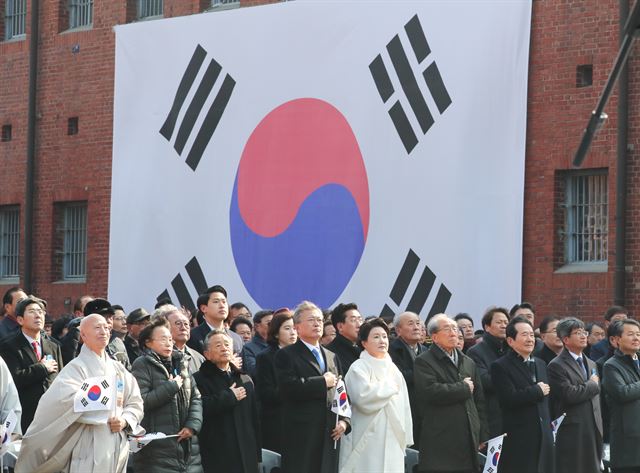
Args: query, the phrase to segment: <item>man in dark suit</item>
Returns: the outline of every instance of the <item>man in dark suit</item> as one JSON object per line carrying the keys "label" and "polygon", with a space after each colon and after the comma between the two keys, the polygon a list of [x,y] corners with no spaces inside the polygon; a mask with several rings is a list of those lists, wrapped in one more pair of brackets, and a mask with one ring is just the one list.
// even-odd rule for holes
{"label": "man in dark suit", "polygon": [[275,372],[283,404],[283,429],[286,439],[282,451],[282,468],[284,473],[336,473],[338,469],[339,447],[334,450],[334,443],[350,430],[349,419],[341,416],[336,426],[336,415],[329,411],[338,379],[342,374],[339,359],[330,351],[322,347],[319,343],[323,330],[323,318],[321,310],[313,303],[304,301],[295,310],[293,319],[299,338],[297,342],[281,349],[275,355]]}
{"label": "man in dark suit", "polygon": [[3,299],[4,318],[0,322],[0,340],[19,331],[19,325],[16,320],[15,311],[18,303],[22,300],[27,298],[27,296],[23,289],[18,287],[12,287],[5,292]]}
{"label": "man in dark suit", "polygon": [[333,310],[331,316],[332,323],[336,331],[336,335],[333,341],[327,345],[327,348],[338,356],[344,375],[347,373],[352,363],[358,359],[362,350],[357,344],[358,338],[358,332],[363,320],[356,303],[348,303],[346,304],[338,304]]}
{"label": "man in dark suit", "polygon": [[416,395],[420,405],[423,422],[421,430],[419,472],[462,472],[466,473],[477,472],[479,468],[477,452],[482,443],[488,440],[486,424],[484,398],[479,374],[473,361],[456,348],[458,341],[458,330],[457,323],[444,314],[437,314],[428,321],[427,330],[433,341],[431,347],[416,358],[414,369],[414,376]]}
{"label": "man in dark suit", "polygon": [[499,473],[554,473],[553,440],[548,400],[550,389],[545,362],[531,356],[535,346],[535,336],[533,326],[525,317],[516,317],[510,321],[506,329],[506,341],[511,349],[501,358],[491,365],[490,372],[502,413],[504,431],[507,435],[504,440],[500,456]]}
{"label": "man in dark suit", "polygon": [[558,317],[552,316],[548,316],[543,319],[539,326],[541,337],[543,344],[542,348],[534,350],[534,356],[540,358],[548,365],[563,349],[563,344],[556,332],[556,328],[560,320]]}
{"label": "man in dark suit", "polygon": [[502,356],[505,351],[505,331],[506,327],[509,322],[508,312],[505,308],[493,307],[488,310],[483,316],[482,323],[485,332],[482,337],[482,341],[467,351],[467,355],[475,362],[482,382],[482,386],[487,407],[487,415],[489,426],[489,437],[492,438],[503,433],[502,427],[501,410],[495,392],[492,380],[489,371],[491,364]]}
{"label": "man in dark suit", "polygon": [[640,414],[640,361],[637,354],[640,349],[640,324],[632,319],[626,319],[615,323],[612,328],[612,334],[617,339],[618,348],[613,356],[604,364],[603,377],[603,384],[610,411],[610,462],[613,473],[636,473],[640,472]]}
{"label": "man in dark suit", "polygon": [[389,355],[404,377],[407,387],[409,398],[413,424],[413,430],[414,448],[419,447],[420,441],[421,420],[418,405],[415,394],[414,375],[414,365],[416,357],[423,353],[427,348],[419,342],[422,340],[422,323],[418,315],[412,312],[403,312],[396,315],[393,322],[397,338],[392,341],[389,346]]}
{"label": "man in dark suit", "polygon": [[[628,319],[628,311],[625,307],[619,306],[610,306],[604,314],[604,328],[606,329],[613,322]],[[592,346],[590,350],[590,358],[595,361],[608,354],[611,349],[608,338],[607,336],[599,342]]]}
{"label": "man in dark suit", "polygon": [[217,329],[225,332],[233,340],[233,346],[234,358],[232,361],[236,367],[242,368],[242,359],[240,355],[243,348],[243,340],[238,334],[226,328],[225,323],[229,312],[228,308],[227,293],[223,286],[216,285],[209,288],[202,294],[198,297],[197,302],[198,309],[203,314],[204,320],[198,327],[192,329],[189,341],[188,340],[187,345],[202,355],[204,351],[204,342],[207,335],[212,329]]}
{"label": "man in dark suit", "polygon": [[25,433],[32,421],[40,398],[52,383],[63,364],[59,345],[46,337],[43,332],[45,315],[44,306],[40,300],[31,296],[18,303],[15,314],[20,330],[6,338],[3,342],[0,352],[11,372],[18,391],[23,411],[21,421],[22,432]]}
{"label": "man in dark suit", "polygon": [[556,328],[558,336],[564,344],[564,349],[548,366],[551,391],[552,414],[555,419],[566,412],[566,417],[560,426],[556,438],[556,473],[571,473],[577,471],[584,473],[600,473],[600,466],[602,458],[602,423],[599,394],[600,390],[596,364],[584,355],[583,351],[587,344],[587,333],[583,322],[575,318],[566,318],[559,322]]}

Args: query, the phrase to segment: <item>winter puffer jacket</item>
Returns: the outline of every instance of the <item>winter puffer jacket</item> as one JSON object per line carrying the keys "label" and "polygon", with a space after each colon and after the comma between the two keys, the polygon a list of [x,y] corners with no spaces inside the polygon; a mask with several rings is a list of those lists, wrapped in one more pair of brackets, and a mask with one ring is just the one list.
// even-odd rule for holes
{"label": "winter puffer jacket", "polygon": [[[132,367],[132,373],[137,380],[144,403],[144,417],[141,423],[148,433],[161,432],[169,435],[178,433],[185,426],[195,431],[192,438],[177,442],[176,437],[152,441],[133,455],[135,473],[177,473],[202,473],[202,467],[197,436],[202,426],[202,406],[200,394],[188,370],[187,361],[181,352],[174,350],[171,361],[163,362],[152,350],[144,349],[144,355],[135,360]],[[169,369],[183,378],[183,385],[179,389],[176,382],[170,379]]]}

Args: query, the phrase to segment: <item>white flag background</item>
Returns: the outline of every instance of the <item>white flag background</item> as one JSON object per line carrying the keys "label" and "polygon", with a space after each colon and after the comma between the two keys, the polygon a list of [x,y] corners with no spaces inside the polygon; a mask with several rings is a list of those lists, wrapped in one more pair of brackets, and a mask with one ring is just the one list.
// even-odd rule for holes
{"label": "white flag background", "polygon": [[447,308],[447,312],[468,311],[478,318],[490,304],[510,305],[520,300],[526,107],[531,0],[493,1],[375,1],[321,2],[299,1],[116,26],[116,61],[109,284],[109,299],[127,307],[150,306],[164,290],[178,305],[195,299],[203,286],[221,283],[228,289],[230,302],[243,301],[253,308],[291,306],[306,298],[326,307],[341,301],[356,301],[366,315],[409,308],[424,316]]}
{"label": "white flag background", "polygon": [[88,378],[82,383],[74,397],[74,412],[109,411],[113,409],[113,404],[115,397],[115,387],[112,382],[103,376]]}
{"label": "white flag background", "polygon": [[490,439],[487,443],[487,453],[483,473],[496,473],[499,471],[498,468],[501,451],[504,438],[506,434],[504,434],[497,437]]}

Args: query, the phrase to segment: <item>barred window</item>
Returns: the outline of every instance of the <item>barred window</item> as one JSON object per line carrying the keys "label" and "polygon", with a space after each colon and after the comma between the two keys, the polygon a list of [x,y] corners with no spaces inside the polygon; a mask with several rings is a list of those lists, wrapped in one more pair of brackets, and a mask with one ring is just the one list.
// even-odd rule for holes
{"label": "barred window", "polygon": [[64,205],[62,209],[62,278],[66,280],[86,279],[87,231],[87,207],[86,203],[70,203]]}
{"label": "barred window", "polygon": [[19,225],[19,206],[4,206],[0,208],[0,280],[7,279],[19,279],[19,240],[20,236]]}
{"label": "barred window", "polygon": [[239,6],[240,4],[240,0],[211,0],[211,6],[213,7],[234,6]]}
{"label": "barred window", "polygon": [[5,9],[4,38],[6,40],[10,40],[14,38],[24,36],[25,34],[27,4],[27,0],[6,0]]}
{"label": "barred window", "polygon": [[607,261],[608,253],[608,188],[606,171],[570,173],[566,177],[566,187],[565,192],[566,208],[565,263],[602,263]]}
{"label": "barred window", "polygon": [[137,18],[140,19],[157,16],[163,16],[163,0],[137,0]]}
{"label": "barred window", "polygon": [[92,26],[93,22],[93,0],[70,0],[69,7],[69,26],[71,29],[85,26]]}

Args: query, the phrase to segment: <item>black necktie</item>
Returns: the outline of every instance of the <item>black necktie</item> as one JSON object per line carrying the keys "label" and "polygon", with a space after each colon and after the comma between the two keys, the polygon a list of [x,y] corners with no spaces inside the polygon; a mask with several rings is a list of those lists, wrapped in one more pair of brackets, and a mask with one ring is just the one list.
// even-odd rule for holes
{"label": "black necktie", "polygon": [[633,360],[637,371],[640,373],[640,359],[636,358],[637,359]]}
{"label": "black necktie", "polygon": [[585,380],[589,379],[588,378],[588,373],[585,365],[582,356],[578,356],[577,361],[580,366],[584,376]]}
{"label": "black necktie", "polygon": [[536,369],[534,360],[527,360],[526,364],[530,373],[532,381],[535,383],[537,382]]}

